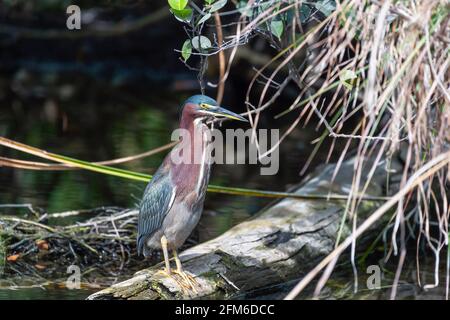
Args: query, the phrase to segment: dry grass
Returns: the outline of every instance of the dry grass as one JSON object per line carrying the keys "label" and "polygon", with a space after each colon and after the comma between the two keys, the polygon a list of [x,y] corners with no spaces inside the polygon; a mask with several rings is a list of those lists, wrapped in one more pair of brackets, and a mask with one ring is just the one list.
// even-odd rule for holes
{"label": "dry grass", "polygon": [[[273,1],[263,11],[261,2],[249,0],[247,5],[253,13],[247,16],[237,14],[236,22],[223,27],[229,34],[211,55],[226,49],[228,58],[227,65],[229,69],[239,47],[256,35],[264,36],[271,45],[278,49],[279,54],[257,70],[249,86],[246,103],[252,126],[256,129],[262,112],[274,105],[287,86],[295,86],[298,92],[297,97],[278,117],[292,112],[297,118],[282,136],[280,143],[299,125],[308,123],[315,116],[325,132],[316,143],[317,149],[326,137],[347,140],[345,151],[353,144],[358,157],[355,164],[352,194],[347,203],[346,217],[353,220],[354,234],[337,245],[337,249],[300,287],[306,286],[322,268],[329,267],[316,289],[317,295],[331,273],[335,261],[345,248],[351,247],[353,264],[356,276],[354,257],[357,237],[367,226],[368,221],[358,221],[359,194],[363,194],[369,182],[361,179],[364,159],[376,157],[374,167],[384,164],[389,171],[389,162],[381,164],[382,156],[400,156],[404,161],[404,170],[398,193],[388,202],[395,209],[390,228],[387,259],[394,255],[400,258],[391,297],[395,299],[396,287],[407,252],[406,238],[412,231],[417,242],[417,268],[420,269],[420,246],[425,244],[428,252],[432,252],[436,265],[435,283],[429,284],[418,283],[426,288],[439,285],[438,274],[440,258],[448,246],[449,236],[448,222],[450,210],[448,204],[450,124],[449,37],[450,4],[444,0],[376,1],[349,0],[336,2],[336,10],[326,17],[313,11],[307,23],[300,23],[300,18],[295,14],[288,23],[281,38],[274,37],[264,26],[273,19],[294,8],[298,9],[316,1]],[[302,290],[298,288],[288,298],[292,298]],[[376,218],[391,211],[378,211]],[[259,96],[258,101],[251,101],[251,96]],[[356,126],[352,121],[356,115],[358,119]],[[410,232],[406,225],[414,225]],[[313,151],[307,166],[315,155]],[[340,162],[345,156],[345,152],[340,157]]]}

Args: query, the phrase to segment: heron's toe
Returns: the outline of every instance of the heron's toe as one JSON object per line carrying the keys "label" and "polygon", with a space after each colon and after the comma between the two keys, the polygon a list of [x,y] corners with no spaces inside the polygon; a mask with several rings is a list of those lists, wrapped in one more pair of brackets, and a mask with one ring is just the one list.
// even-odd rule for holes
{"label": "heron's toe", "polygon": [[165,278],[170,278],[176,283],[183,293],[188,294],[192,292],[196,294],[199,292],[200,285],[194,277],[184,271],[174,270],[163,268],[156,271],[155,276]]}
{"label": "heron's toe", "polygon": [[194,277],[188,273],[183,270],[174,270],[173,273],[180,277],[180,281],[177,281],[181,287],[185,289],[191,290],[195,293],[198,293],[198,289],[200,285]]}

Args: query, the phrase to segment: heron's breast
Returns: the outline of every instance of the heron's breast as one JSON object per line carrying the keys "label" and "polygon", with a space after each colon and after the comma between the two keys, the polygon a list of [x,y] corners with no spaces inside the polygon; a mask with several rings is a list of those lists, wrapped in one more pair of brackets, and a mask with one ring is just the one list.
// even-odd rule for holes
{"label": "heron's breast", "polygon": [[173,169],[171,175],[172,181],[177,187],[177,198],[183,198],[188,196],[192,193],[195,193],[196,197],[201,197],[206,191],[210,176],[211,160],[211,143],[208,137],[209,130],[204,124],[199,127],[196,127],[192,140],[188,142],[182,142],[176,147],[181,148],[173,152],[180,152],[182,148],[188,149],[191,156],[185,158],[190,158],[189,161],[185,161],[177,164],[172,164]]}

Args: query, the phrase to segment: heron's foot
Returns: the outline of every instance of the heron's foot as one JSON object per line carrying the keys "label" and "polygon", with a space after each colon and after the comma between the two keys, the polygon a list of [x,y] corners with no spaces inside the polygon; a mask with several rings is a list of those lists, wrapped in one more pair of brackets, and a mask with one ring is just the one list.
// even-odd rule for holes
{"label": "heron's foot", "polygon": [[194,277],[187,273],[182,270],[175,270],[163,268],[164,269],[160,269],[155,273],[163,277],[169,278],[175,281],[180,288],[184,293],[188,293],[191,291],[195,293],[198,293],[199,284],[195,279]]}
{"label": "heron's foot", "polygon": [[190,290],[194,292],[194,293],[198,293],[198,289],[200,285],[194,277],[183,270],[181,269],[176,269],[178,270],[173,270],[173,273],[180,277],[180,278],[177,282],[183,290]]}
{"label": "heron's foot", "polygon": [[173,278],[173,271],[171,269],[163,268],[158,270],[157,270],[155,274],[162,276],[162,277],[166,277]]}

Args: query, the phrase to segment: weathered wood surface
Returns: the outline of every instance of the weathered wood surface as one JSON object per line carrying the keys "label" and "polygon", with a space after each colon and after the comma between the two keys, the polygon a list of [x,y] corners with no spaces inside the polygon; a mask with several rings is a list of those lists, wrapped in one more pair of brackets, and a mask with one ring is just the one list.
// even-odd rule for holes
{"label": "weathered wood surface", "polygon": [[[180,256],[185,270],[195,277],[200,286],[196,292],[181,289],[177,282],[156,272],[162,264],[137,272],[133,278],[93,294],[87,299],[151,299],[232,298],[234,294],[240,295],[246,292],[283,283],[300,277],[333,249],[345,206],[345,200],[311,200],[285,199],[264,210],[249,220],[239,224],[220,236],[205,243],[200,244],[185,251]],[[354,162],[350,160],[343,163],[335,179],[331,182],[335,165],[321,166],[295,191],[302,194],[347,194],[351,186]],[[381,196],[386,179],[386,172],[382,163],[374,175],[366,194],[373,196]],[[365,201],[358,211],[359,218],[368,215],[380,202]],[[343,237],[350,232],[349,226],[345,225]],[[399,168],[399,163],[392,163],[391,169]]]}

